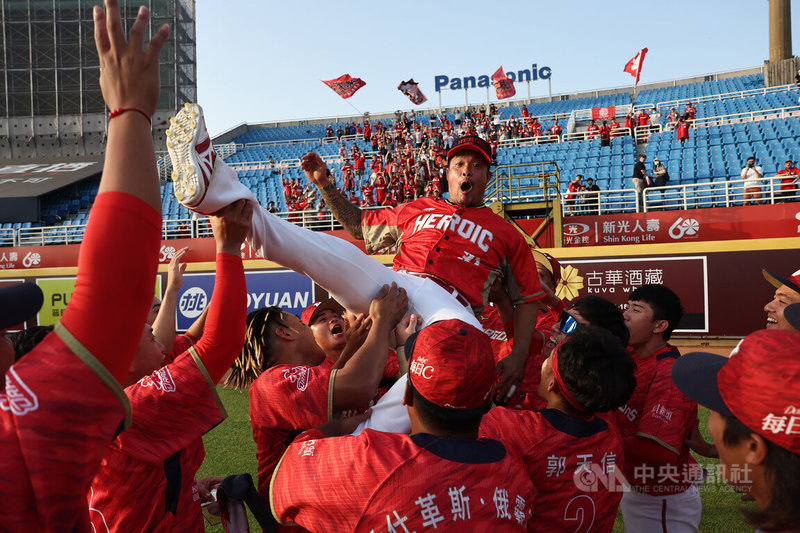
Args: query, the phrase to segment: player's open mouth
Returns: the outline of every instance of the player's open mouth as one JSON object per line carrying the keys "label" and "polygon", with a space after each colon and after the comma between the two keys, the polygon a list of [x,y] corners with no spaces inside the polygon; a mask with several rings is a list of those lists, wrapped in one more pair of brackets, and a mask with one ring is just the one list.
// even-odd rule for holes
{"label": "player's open mouth", "polygon": [[332,327],[331,332],[331,333],[335,335],[338,334],[343,333],[344,329],[342,325],[338,324],[337,324]]}
{"label": "player's open mouth", "polygon": [[472,185],[470,182],[466,181],[462,183],[460,187],[461,192],[466,193],[470,192],[472,189]]}
{"label": "player's open mouth", "polygon": [[777,320],[771,317],[767,317],[767,328],[773,327],[773,326],[777,324]]}

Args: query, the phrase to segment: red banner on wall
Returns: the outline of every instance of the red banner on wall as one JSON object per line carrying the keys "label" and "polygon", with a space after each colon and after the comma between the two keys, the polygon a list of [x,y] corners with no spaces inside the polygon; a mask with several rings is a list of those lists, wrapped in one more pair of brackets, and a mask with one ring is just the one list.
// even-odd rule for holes
{"label": "red banner on wall", "polygon": [[615,106],[608,106],[610,107],[592,108],[592,120],[610,120],[615,118]]}
{"label": "red banner on wall", "polygon": [[607,245],[681,242],[794,237],[800,236],[800,204],[788,204],[701,209],[686,211],[662,211],[642,213],[627,213],[596,216],[574,216],[565,218],[563,226],[564,246],[594,246]]}

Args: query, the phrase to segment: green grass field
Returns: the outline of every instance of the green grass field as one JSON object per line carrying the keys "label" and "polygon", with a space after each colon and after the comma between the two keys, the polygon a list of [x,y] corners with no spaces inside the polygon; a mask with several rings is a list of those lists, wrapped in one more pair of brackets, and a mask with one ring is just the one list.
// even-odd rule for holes
{"label": "green grass field", "polygon": [[[206,452],[206,458],[197,478],[208,476],[223,476],[248,472],[257,480],[256,446],[253,441],[248,414],[248,395],[219,387],[219,394],[229,414],[228,418],[204,437]],[[752,532],[753,528],[746,525],[738,509],[743,505],[738,494],[733,493],[727,485],[715,482],[701,489],[703,512],[700,531],[707,532]],[[706,425],[708,410],[700,408],[700,426],[705,436],[709,439]],[[713,472],[717,461],[698,457],[698,461],[705,465]],[[622,517],[618,516],[613,532],[623,532]],[[207,526],[206,532],[223,533],[221,526]],[[261,529],[256,522],[251,519],[251,531],[257,532]]]}

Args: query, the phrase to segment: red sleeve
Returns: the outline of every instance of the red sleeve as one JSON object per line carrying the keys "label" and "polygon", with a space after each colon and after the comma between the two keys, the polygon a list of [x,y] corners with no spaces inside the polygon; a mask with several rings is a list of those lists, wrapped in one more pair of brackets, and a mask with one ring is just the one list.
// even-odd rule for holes
{"label": "red sleeve", "polygon": [[202,362],[190,350],[176,359],[174,363],[161,368],[125,389],[131,403],[133,422],[130,428],[119,435],[112,445],[122,452],[152,464],[158,464],[186,447],[222,421],[227,414],[216,392],[215,382],[210,379]]}
{"label": "red sleeve", "polygon": [[311,367],[301,366],[292,367],[285,365],[268,371],[256,380],[250,390],[250,416],[253,426],[284,429],[306,429],[318,426],[332,417],[332,384],[337,371],[320,366]]}
{"label": "red sleeve", "polygon": [[210,307],[202,337],[194,347],[206,367],[213,383],[217,383],[230,367],[244,345],[244,339],[247,303],[243,265],[240,256],[224,253],[217,253],[215,286],[210,303]]}
{"label": "red sleeve", "polygon": [[367,210],[362,212],[362,231],[365,242],[365,246],[367,253],[371,254],[394,244],[398,241],[400,236],[399,216],[403,207],[374,210]]}
{"label": "red sleeve", "polygon": [[635,436],[623,438],[624,451],[627,464],[632,465],[639,466],[643,465],[657,467],[676,463],[677,458],[671,451],[652,440],[647,438]]}
{"label": "red sleeve", "polygon": [[155,210],[140,199],[126,193],[108,192],[98,195],[92,208],[80,251],[75,290],[60,322],[119,382],[123,381],[128,372],[131,361],[139,345],[147,313],[152,302],[161,232],[161,217]]}
{"label": "red sleeve", "polygon": [[508,257],[508,263],[505,269],[505,281],[509,296],[514,306],[526,303],[530,303],[544,298],[545,294],[541,287],[535,262],[527,244],[521,234],[512,228],[510,235],[510,248],[507,253]]}

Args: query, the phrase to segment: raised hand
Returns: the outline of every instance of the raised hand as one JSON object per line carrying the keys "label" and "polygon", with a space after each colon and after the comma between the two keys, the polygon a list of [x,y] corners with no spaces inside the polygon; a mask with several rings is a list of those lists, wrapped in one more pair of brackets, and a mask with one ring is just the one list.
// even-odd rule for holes
{"label": "raised hand", "polygon": [[144,35],[150,16],[149,10],[145,6],[140,7],[137,18],[130,31],[129,39],[126,40],[121,20],[118,0],[105,0],[106,11],[96,5],[93,12],[94,20],[95,40],[100,63],[100,86],[106,105],[112,110],[121,109],[137,109],[150,117],[155,112],[160,93],[159,62],[160,52],[169,34],[169,27],[165,24],[152,37],[146,48],[144,46]]}
{"label": "raised hand", "polygon": [[301,166],[308,180],[322,190],[324,186],[329,184],[328,177],[328,167],[318,154],[311,152],[301,158]]}

